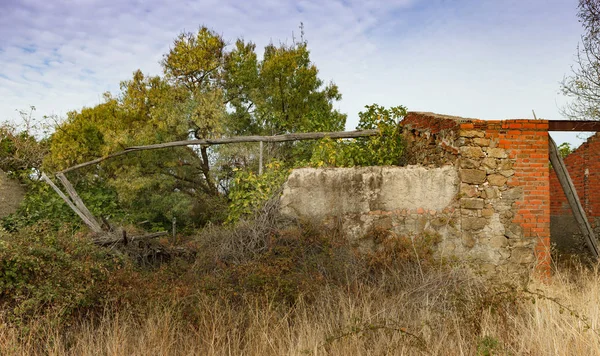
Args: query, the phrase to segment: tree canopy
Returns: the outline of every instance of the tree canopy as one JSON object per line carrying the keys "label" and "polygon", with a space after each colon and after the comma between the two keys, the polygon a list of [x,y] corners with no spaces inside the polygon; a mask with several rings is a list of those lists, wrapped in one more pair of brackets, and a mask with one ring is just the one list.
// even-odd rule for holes
{"label": "tree canopy", "polygon": [[578,17],[585,31],[581,38],[581,43],[577,46],[576,62],[572,69],[572,73],[564,78],[561,84],[561,89],[564,94],[572,99],[569,103],[562,108],[563,115],[570,119],[579,120],[600,120],[600,0],[579,0],[578,11]]}
{"label": "tree canopy", "polygon": [[[68,113],[66,120],[57,127],[49,142],[49,153],[44,161],[44,170],[56,171],[133,146],[196,138],[217,138],[225,135],[278,134],[308,131],[335,131],[344,129],[346,116],[334,109],[334,103],[342,98],[334,83],[325,84],[318,76],[318,69],[311,61],[307,41],[265,46],[262,60],[257,59],[256,44],[239,39],[231,46],[215,31],[202,26],[196,33],[180,33],[161,61],[163,75],[149,76],[137,70],[130,79],[122,81],[118,95],[105,94],[103,104]],[[196,221],[200,223],[219,218],[219,208],[226,204],[225,196],[236,168],[253,168],[258,157],[256,148],[241,145],[237,148],[184,147],[175,149],[140,152],[124,156],[69,175],[76,185],[95,178],[118,195],[120,205],[130,212],[132,220],[167,221],[175,215],[179,221]],[[280,145],[279,150],[272,150],[271,156],[290,161],[301,157],[310,158],[310,143]]]}

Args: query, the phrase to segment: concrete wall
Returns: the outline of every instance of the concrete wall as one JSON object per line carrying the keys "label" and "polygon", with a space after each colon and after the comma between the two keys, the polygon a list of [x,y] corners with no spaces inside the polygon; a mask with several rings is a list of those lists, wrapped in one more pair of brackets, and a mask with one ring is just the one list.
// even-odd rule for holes
{"label": "concrete wall", "polygon": [[434,233],[442,237],[437,252],[477,262],[486,270],[499,273],[528,271],[534,266],[544,273],[549,272],[549,233],[548,124],[543,120],[522,120],[488,121],[460,118],[429,113],[409,113],[402,123],[406,152],[403,161],[408,164],[420,163],[421,167],[373,167],[349,169],[303,169],[294,171],[285,186],[282,198],[283,212],[296,217],[325,221],[337,218],[350,236],[358,238],[374,226],[384,227],[398,234],[407,235]]}
{"label": "concrete wall", "polygon": [[8,179],[7,175],[2,171],[0,171],[0,218],[4,217],[10,214],[15,212],[20,204],[23,198],[25,193],[23,189],[20,184],[16,181]]}
{"label": "concrete wall", "polygon": [[322,169],[306,168],[294,170],[285,185],[281,200],[282,212],[293,217],[326,222],[328,218],[339,219],[350,238],[357,240],[373,227],[384,227],[400,234],[410,234],[428,232],[442,233],[446,238],[451,235],[458,236],[458,230],[447,228],[455,212],[455,201],[458,190],[458,171],[452,166],[437,168],[426,168],[418,166],[407,167],[383,167],[337,168]]}

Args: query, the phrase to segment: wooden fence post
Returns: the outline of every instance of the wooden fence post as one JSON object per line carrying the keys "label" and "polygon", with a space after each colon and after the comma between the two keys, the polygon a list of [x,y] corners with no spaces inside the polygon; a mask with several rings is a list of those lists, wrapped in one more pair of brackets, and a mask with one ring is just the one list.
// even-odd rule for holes
{"label": "wooden fence post", "polygon": [[259,175],[262,175],[263,171],[263,141],[260,141],[260,146],[259,163]]}

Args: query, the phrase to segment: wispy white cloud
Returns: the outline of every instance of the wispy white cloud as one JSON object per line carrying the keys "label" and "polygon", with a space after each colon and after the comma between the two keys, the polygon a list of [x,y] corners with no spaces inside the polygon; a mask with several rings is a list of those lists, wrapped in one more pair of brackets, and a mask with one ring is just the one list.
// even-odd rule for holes
{"label": "wispy white cloud", "polygon": [[403,104],[413,109],[492,119],[528,116],[534,107],[540,116],[558,118],[557,101],[561,100],[558,83],[571,64],[581,29],[576,18],[576,5],[561,0],[499,1],[455,0],[333,0],[198,1],[186,0],[162,1],[70,0],[2,0],[0,7],[0,118],[16,118],[15,110],[36,104],[39,113],[64,115],[67,111],[99,103],[103,91],[117,91],[119,81],[128,79],[137,68],[151,74],[160,74],[159,60],[180,31],[194,31],[201,25],[208,25],[233,42],[238,36],[256,42],[259,48],[270,42],[289,41],[299,36],[298,24],[303,21],[312,56],[326,81],[333,80],[339,85],[344,98],[338,107],[349,114],[349,129],[357,123],[356,114],[364,105],[375,102],[387,105]]}

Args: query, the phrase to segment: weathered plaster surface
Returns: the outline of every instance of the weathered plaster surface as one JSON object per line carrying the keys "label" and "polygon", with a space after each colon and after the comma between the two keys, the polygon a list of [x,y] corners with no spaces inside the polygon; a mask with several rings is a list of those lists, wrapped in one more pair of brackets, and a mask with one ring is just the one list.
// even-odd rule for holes
{"label": "weathered plaster surface", "polygon": [[24,191],[18,182],[15,181],[8,178],[4,172],[0,171],[0,218],[4,217],[10,214],[15,212],[20,204],[24,196]]}
{"label": "weathered plaster surface", "polygon": [[281,200],[283,212],[288,215],[304,218],[315,218],[333,215],[340,215],[364,213],[375,211],[415,210],[420,209],[441,211],[451,203],[458,191],[458,172],[454,167],[428,168],[416,166],[407,167],[375,167],[319,169],[305,168],[294,170],[285,185]]}

